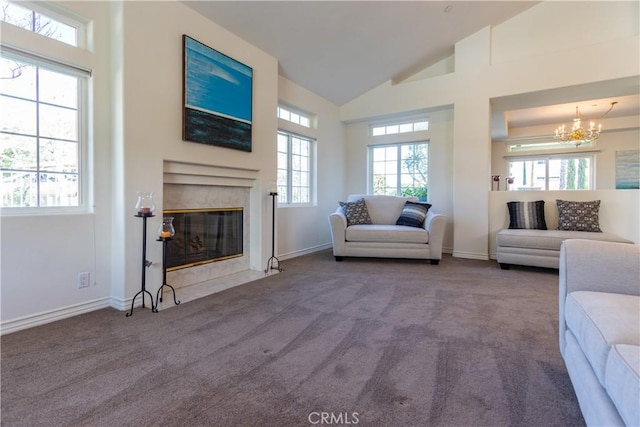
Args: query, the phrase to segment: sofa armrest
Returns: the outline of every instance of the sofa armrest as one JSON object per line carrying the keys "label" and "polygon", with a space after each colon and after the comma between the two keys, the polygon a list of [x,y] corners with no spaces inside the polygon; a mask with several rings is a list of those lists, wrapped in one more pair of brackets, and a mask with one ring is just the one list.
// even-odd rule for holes
{"label": "sofa armrest", "polygon": [[424,228],[429,234],[429,241],[430,259],[437,260],[442,259],[442,251],[446,226],[447,221],[445,216],[429,210],[424,222]]}
{"label": "sofa armrest", "polygon": [[560,349],[563,355],[566,343],[565,303],[568,294],[577,291],[589,291],[604,292],[634,295],[640,295],[640,246],[633,244],[586,240],[582,239],[568,239],[563,242],[560,251],[559,274],[559,331]]}
{"label": "sofa armrest", "polygon": [[334,256],[341,256],[344,254],[344,250],[346,238],[347,218],[340,207],[338,207],[335,212],[331,213],[329,217]]}

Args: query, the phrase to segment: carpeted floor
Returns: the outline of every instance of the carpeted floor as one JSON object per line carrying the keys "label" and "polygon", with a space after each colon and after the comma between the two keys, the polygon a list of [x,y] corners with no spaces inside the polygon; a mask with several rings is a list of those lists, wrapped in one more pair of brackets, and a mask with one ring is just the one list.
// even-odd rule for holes
{"label": "carpeted floor", "polygon": [[557,271],[516,267],[504,272],[493,262],[457,259],[447,255],[438,266],[410,260],[350,259],[336,264],[329,250],[282,262],[285,272],[153,314],[149,309],[137,309],[129,319],[124,312],[105,309],[1,337],[1,393],[2,426],[305,426],[317,425],[408,426],[572,426],[585,425],[558,349]]}

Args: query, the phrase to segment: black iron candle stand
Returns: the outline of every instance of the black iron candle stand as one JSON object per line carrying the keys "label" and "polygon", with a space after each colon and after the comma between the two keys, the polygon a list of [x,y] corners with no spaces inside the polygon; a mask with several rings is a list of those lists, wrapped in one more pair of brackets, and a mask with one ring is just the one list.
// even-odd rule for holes
{"label": "black iron candle stand", "polygon": [[[276,198],[279,193],[272,191],[268,194],[272,197],[272,249],[271,256],[268,260],[267,264],[267,268],[265,269],[265,273],[267,273],[271,270],[277,270],[280,272],[284,271],[280,266],[280,261],[275,255],[275,214]],[[274,266],[274,261],[276,266],[278,267]]]}
{"label": "black iron candle stand", "polygon": [[142,251],[142,266],[141,289],[133,298],[132,300],[130,312],[126,314],[126,317],[132,316],[133,312],[135,300],[138,295],[142,294],[142,308],[145,308],[145,294],[149,295],[151,302],[151,308],[152,312],[158,312],[153,302],[153,297],[151,293],[146,290],[146,270],[153,262],[146,260],[146,247],[147,225],[147,219],[154,216],[153,214],[149,213],[139,213],[134,216],[143,218]]}
{"label": "black iron candle stand", "polygon": [[156,312],[157,310],[157,305],[163,301],[162,296],[162,291],[165,286],[169,287],[173,292],[173,297],[175,305],[179,305],[181,303],[176,298],[175,289],[167,283],[166,275],[167,277],[167,260],[166,262],[167,245],[171,238],[159,237],[156,241],[161,241],[163,245],[163,282],[162,286],[158,290],[156,300]]}

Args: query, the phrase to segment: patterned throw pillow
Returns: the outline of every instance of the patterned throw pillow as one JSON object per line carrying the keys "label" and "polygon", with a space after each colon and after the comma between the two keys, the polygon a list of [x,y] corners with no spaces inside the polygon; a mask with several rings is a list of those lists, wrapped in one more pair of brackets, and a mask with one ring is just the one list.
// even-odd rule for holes
{"label": "patterned throw pillow", "polygon": [[581,202],[558,200],[556,200],[558,211],[558,230],[597,232],[602,232],[599,226],[599,214],[600,200]]}
{"label": "patterned throw pillow", "polygon": [[396,225],[402,225],[416,227],[422,227],[429,209],[432,205],[425,203],[419,203],[415,202],[407,201],[400,216],[396,222]]}
{"label": "patterned throw pillow", "polygon": [[373,224],[371,219],[364,199],[360,199],[355,202],[339,202],[347,218],[347,226],[362,224]]}
{"label": "patterned throw pillow", "polygon": [[544,203],[543,199],[538,201],[524,202],[508,202],[507,204],[510,220],[509,225],[509,229],[534,229],[547,230],[546,220],[545,222]]}

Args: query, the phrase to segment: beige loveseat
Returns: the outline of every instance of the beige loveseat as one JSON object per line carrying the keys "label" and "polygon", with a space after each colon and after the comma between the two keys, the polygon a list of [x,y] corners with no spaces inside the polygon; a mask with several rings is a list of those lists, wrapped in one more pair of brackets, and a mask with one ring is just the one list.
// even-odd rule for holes
{"label": "beige loveseat", "polygon": [[562,245],[560,260],[559,291],[559,338],[560,350],[586,423],[590,426],[640,426],[640,249],[639,245],[575,239],[565,241]]}
{"label": "beige loveseat", "polygon": [[556,230],[514,229],[503,229],[498,232],[496,237],[497,245],[497,260],[502,269],[509,269],[511,264],[559,269],[560,248],[563,242],[569,239],[586,239],[590,240],[632,244],[632,241],[611,233]]}
{"label": "beige loveseat", "polygon": [[345,257],[369,257],[427,259],[433,264],[438,264],[442,256],[442,250],[446,224],[446,217],[429,209],[426,218],[420,227],[415,227],[395,224],[402,213],[407,201],[417,202],[416,198],[381,195],[348,195],[347,202],[354,202],[360,199],[364,199],[372,224],[366,224],[348,225],[344,210],[339,205],[336,211],[329,216],[333,245],[333,253],[337,261],[341,261]]}
{"label": "beige loveseat", "polygon": [[[600,200],[580,201],[557,199],[552,203],[547,203],[543,200],[529,201],[515,201],[507,202],[507,209],[509,213],[509,228],[502,229],[496,234],[497,252],[497,259],[502,269],[508,269],[510,264],[515,264],[559,269],[560,248],[563,242],[570,239],[581,239],[632,244],[632,241],[609,232],[602,232],[599,223]],[[552,225],[549,230],[546,218],[549,211],[557,212],[557,225]]]}

